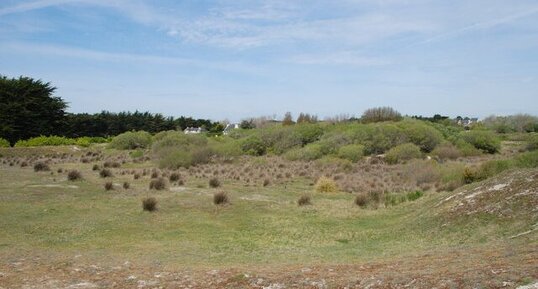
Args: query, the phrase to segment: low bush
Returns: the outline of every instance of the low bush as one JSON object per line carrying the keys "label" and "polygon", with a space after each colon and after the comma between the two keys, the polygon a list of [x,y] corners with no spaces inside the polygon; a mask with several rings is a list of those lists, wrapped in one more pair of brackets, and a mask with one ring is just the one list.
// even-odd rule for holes
{"label": "low bush", "polygon": [[220,191],[213,194],[213,203],[216,205],[224,205],[229,203],[229,199],[228,194],[224,191]]}
{"label": "low bush", "polygon": [[425,194],[421,191],[415,191],[413,192],[408,192],[406,196],[408,201],[414,201],[418,199],[424,195]]}
{"label": "low bush", "polygon": [[352,162],[356,162],[361,159],[364,155],[364,146],[359,144],[349,144],[351,145],[346,145],[339,148],[338,153],[338,157],[352,161]]}
{"label": "low bush", "polygon": [[421,158],[422,154],[419,147],[414,144],[410,143],[406,143],[397,146],[391,149],[386,153],[385,158],[386,162],[390,164],[395,164],[399,162],[403,162],[408,160],[417,158]]}
{"label": "low bush", "polygon": [[250,136],[243,140],[241,144],[241,150],[245,153],[251,155],[258,156],[263,155],[266,153],[267,147],[266,145],[259,137],[255,136]]}
{"label": "low bush", "polygon": [[444,160],[454,160],[458,158],[462,155],[458,148],[451,143],[449,141],[438,146],[432,151],[432,155],[437,156],[439,159]]}
{"label": "low bush", "polygon": [[105,138],[97,137],[90,137],[70,138],[59,136],[40,136],[24,140],[20,140],[16,142],[15,147],[27,147],[50,146],[75,145],[87,147],[94,143],[101,143],[109,141]]}
{"label": "low bush", "polygon": [[354,204],[356,205],[362,208],[368,207],[367,206],[369,201],[367,195],[363,194],[359,194],[355,197]]}
{"label": "low bush", "polygon": [[44,162],[38,162],[34,164],[34,168],[33,166],[35,172],[44,171],[50,171],[50,167]]}
{"label": "low bush", "polygon": [[152,197],[149,197],[142,200],[142,207],[144,211],[153,212],[157,210],[157,202],[156,198]]}
{"label": "low bush", "polygon": [[320,177],[317,181],[315,185],[315,189],[317,192],[324,193],[331,193],[336,192],[338,191],[338,187],[336,183],[333,179],[325,177]]}
{"label": "low bush", "polygon": [[311,196],[307,194],[304,194],[300,196],[297,202],[298,206],[312,205],[311,198]]}
{"label": "low bush", "polygon": [[162,190],[166,189],[167,185],[167,183],[165,179],[163,178],[156,178],[158,179],[153,179],[150,181],[149,188],[151,189],[158,190]]}
{"label": "low bush", "polygon": [[112,182],[106,182],[104,185],[105,190],[108,191],[113,190],[114,188],[114,186]]}
{"label": "low bush", "polygon": [[105,169],[100,170],[99,174],[101,178],[113,177],[113,174],[111,170],[105,168]]}
{"label": "low bush", "polygon": [[119,135],[113,138],[109,145],[109,147],[122,150],[137,149],[143,148],[147,148],[151,145],[152,137],[150,133],[143,131],[136,131],[131,132],[126,132]]}
{"label": "low bush", "polygon": [[491,131],[487,130],[471,130],[469,131],[464,131],[460,133],[460,137],[465,141],[471,144],[476,148],[484,152],[492,154],[498,152],[500,148],[500,141],[498,137]]}
{"label": "low bush", "polygon": [[5,140],[7,139],[1,138],[0,139],[0,147],[10,147],[10,145],[9,141]]}
{"label": "low bush", "polygon": [[399,123],[399,127],[401,127],[408,140],[412,143],[416,145],[424,152],[430,152],[443,140],[443,136],[438,130],[422,121],[411,120],[407,120]]}
{"label": "low bush", "polygon": [[77,170],[72,170],[68,172],[67,177],[68,180],[71,181],[81,180],[82,178],[82,174]]}
{"label": "low bush", "polygon": [[121,167],[121,163],[113,161],[107,161],[103,163],[103,167],[106,168],[117,168]]}
{"label": "low bush", "polygon": [[293,149],[289,151],[284,155],[286,159],[293,161],[301,160],[304,161],[310,161],[318,159],[323,156],[322,150],[321,149],[321,145],[317,144],[310,144],[306,146],[305,147]]}
{"label": "low bush", "polygon": [[209,186],[213,188],[216,188],[221,186],[221,182],[220,181],[218,178],[211,178],[209,181]]}
{"label": "low bush", "polygon": [[174,172],[170,174],[169,178],[170,182],[175,182],[180,180],[181,176],[179,173],[175,172]]}
{"label": "low bush", "polygon": [[538,150],[538,133],[534,133],[528,137],[526,149],[530,151]]}

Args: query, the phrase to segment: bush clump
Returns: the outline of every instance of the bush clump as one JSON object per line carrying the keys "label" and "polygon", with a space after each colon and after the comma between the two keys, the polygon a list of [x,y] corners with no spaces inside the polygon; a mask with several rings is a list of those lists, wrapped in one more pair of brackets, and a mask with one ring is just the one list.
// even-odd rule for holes
{"label": "bush clump", "polygon": [[460,133],[460,136],[463,140],[472,145],[476,148],[484,152],[488,153],[493,154],[499,151],[500,147],[500,141],[498,137],[491,131],[485,130],[472,130],[468,131],[464,131]]}
{"label": "bush clump", "polygon": [[142,207],[144,211],[152,212],[157,210],[157,202],[156,198],[152,197],[149,197],[142,200]]}
{"label": "bush clump", "polygon": [[538,150],[538,134],[535,133],[535,134],[530,135],[527,142],[527,147],[526,145],[527,150],[531,151]]}
{"label": "bush clump", "polygon": [[221,182],[220,181],[218,178],[211,178],[209,181],[209,186],[213,188],[216,188],[221,186]]}
{"label": "bush clump", "polygon": [[224,205],[228,203],[229,203],[229,199],[228,194],[224,191],[220,191],[213,194],[213,203],[216,205]]}
{"label": "bush clump", "polygon": [[338,191],[338,187],[336,183],[333,179],[326,177],[323,176],[318,179],[315,185],[315,189],[317,192],[324,193],[331,193],[336,192]]}
{"label": "bush clump", "polygon": [[299,160],[306,161],[310,161],[318,159],[322,157],[323,155],[321,148],[321,145],[317,144],[310,144],[306,146],[301,148],[292,149],[288,151],[285,155],[285,157],[289,160],[294,161]]}
{"label": "bush clump", "polygon": [[101,178],[113,177],[113,174],[111,170],[106,168],[101,170],[100,170],[99,174]]}
{"label": "bush clump", "polygon": [[143,131],[136,131],[131,132],[126,132],[119,135],[113,138],[109,145],[112,148],[123,150],[147,148],[151,145],[152,137],[150,133]]}
{"label": "bush clump", "polygon": [[449,141],[438,146],[432,151],[432,155],[437,156],[439,159],[444,160],[454,160],[458,158],[462,155],[458,148],[451,143]]}
{"label": "bush clump", "polygon": [[7,139],[1,138],[0,139],[0,147],[10,147],[10,145],[9,141],[5,140]]}
{"label": "bush clump", "polygon": [[106,182],[104,185],[105,190],[108,191],[113,190],[114,188],[114,186],[112,182]]}
{"label": "bush clump", "polygon": [[179,173],[175,172],[173,173],[171,173],[169,177],[170,182],[175,182],[180,180],[181,176]]}
{"label": "bush clump", "polygon": [[354,202],[355,204],[356,205],[362,208],[363,208],[367,207],[369,200],[367,195],[365,194],[358,194],[355,198]]}
{"label": "bush clump", "polygon": [[311,196],[307,194],[304,194],[300,196],[297,202],[298,206],[312,205],[311,198]]}
{"label": "bush clump", "polygon": [[361,117],[361,121],[365,123],[375,122],[392,121],[399,121],[403,119],[400,113],[394,109],[390,107],[378,107],[376,108],[372,108],[368,109],[363,113]]}
{"label": "bush clump", "polygon": [[364,155],[364,146],[359,144],[349,144],[351,145],[346,145],[339,148],[338,151],[338,157],[349,160],[353,162],[356,162],[361,159]]}
{"label": "bush clump", "polygon": [[38,162],[34,164],[34,168],[33,166],[35,172],[44,171],[50,171],[50,167],[44,162]]}
{"label": "bush clump", "polygon": [[414,144],[410,143],[406,143],[397,146],[391,149],[387,152],[385,156],[385,160],[390,164],[395,164],[399,162],[403,162],[411,159],[420,158],[422,154],[419,147]]}
{"label": "bush clump", "polygon": [[161,177],[162,178],[153,179],[150,181],[149,188],[151,189],[158,190],[162,190],[166,189],[167,185],[167,183],[165,179]]}
{"label": "bush clump", "polygon": [[68,180],[71,181],[81,180],[82,178],[82,174],[77,170],[72,170],[68,172],[67,177]]}

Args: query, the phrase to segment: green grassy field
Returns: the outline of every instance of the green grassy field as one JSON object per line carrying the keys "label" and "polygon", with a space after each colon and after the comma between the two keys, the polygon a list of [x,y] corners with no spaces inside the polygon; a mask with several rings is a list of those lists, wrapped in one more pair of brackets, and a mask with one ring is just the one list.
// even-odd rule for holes
{"label": "green grassy field", "polygon": [[[172,185],[164,191],[148,190],[149,174],[134,181],[132,174],[121,175],[121,170],[149,168],[153,166],[151,162],[123,164],[121,168],[111,169],[115,176],[106,180],[99,177],[98,171],[92,171],[92,163],[69,162],[51,165],[51,172],[34,172],[32,166],[22,167],[4,164],[0,168],[0,256],[14,258],[20,256],[47,256],[52,259],[80,255],[90,260],[105,262],[128,260],[142,264],[155,263],[184,268],[275,266],[306,264],[349,264],[387,260],[428,253],[491,248],[500,245],[536,249],[536,231],[520,238],[509,237],[533,228],[537,213],[516,214],[512,219],[492,214],[456,215],[447,213],[435,205],[458,192],[426,192],[421,198],[394,206],[371,209],[362,209],[354,204],[355,195],[343,192],[331,193],[316,193],[310,180],[297,177],[291,181],[267,186],[254,185],[246,186],[239,182],[224,181],[221,188],[209,188],[207,179],[187,179],[184,186]],[[227,191],[232,202],[224,206],[217,206],[212,203],[213,193],[222,190]],[[142,210],[141,200],[149,195],[158,199],[158,211],[150,213]],[[304,192],[311,195],[313,205],[298,207],[297,200]],[[79,169],[84,180],[68,181],[66,176],[69,169]],[[115,190],[105,191],[103,184],[110,179],[115,185]],[[526,204],[515,204],[513,209],[527,210]],[[130,189],[121,188],[124,181],[130,182]]]}

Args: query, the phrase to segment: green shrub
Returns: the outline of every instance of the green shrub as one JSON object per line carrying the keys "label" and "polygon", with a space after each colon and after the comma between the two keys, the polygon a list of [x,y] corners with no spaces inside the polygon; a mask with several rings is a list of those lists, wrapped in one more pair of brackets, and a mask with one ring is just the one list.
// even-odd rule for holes
{"label": "green shrub", "polygon": [[185,167],[187,168],[193,165],[201,164],[209,162],[214,154],[213,150],[208,146],[208,142],[206,136],[192,135],[186,135],[181,132],[171,131],[158,134],[155,138],[155,141],[152,146],[152,155],[157,161],[160,167],[164,167],[174,169],[181,167]]}
{"label": "green shrub", "polygon": [[371,124],[366,127],[363,132],[355,132],[358,139],[358,143],[365,145],[365,151],[369,154],[381,154],[403,143],[407,143],[407,137],[402,129],[392,123],[379,123],[377,124]]}
{"label": "green shrub", "polygon": [[0,139],[0,147],[10,147],[10,145],[9,141],[5,140],[7,139],[1,138]]}
{"label": "green shrub", "polygon": [[500,148],[500,141],[496,135],[492,131],[484,130],[471,130],[469,131],[464,131],[460,133],[460,137],[467,142],[471,144],[476,148],[484,152],[492,154],[498,152]]}
{"label": "green shrub", "polygon": [[404,121],[399,123],[399,125],[402,129],[408,140],[416,145],[424,152],[430,152],[443,140],[443,136],[439,131],[432,127],[421,121]]}
{"label": "green shrub", "polygon": [[416,158],[421,158],[422,154],[419,147],[411,143],[406,143],[397,146],[389,150],[385,155],[385,159],[389,164],[393,164],[405,161]]}
{"label": "green shrub", "polygon": [[413,201],[418,199],[423,196],[424,193],[421,191],[416,191],[414,192],[408,192],[406,196],[408,201]]}
{"label": "green shrub", "polygon": [[531,151],[536,150],[538,150],[538,133],[534,133],[528,137],[527,144],[527,150]]}
{"label": "green shrub", "polygon": [[315,185],[315,188],[317,192],[324,193],[331,193],[336,192],[338,191],[338,187],[336,183],[333,179],[325,177],[320,177],[317,181]]}
{"label": "green shrub", "polygon": [[75,139],[57,136],[41,136],[37,137],[31,138],[27,140],[20,140],[16,142],[15,147],[27,147],[46,146],[50,146],[71,145],[75,145],[76,141]]}
{"label": "green shrub", "polygon": [[151,145],[152,141],[152,137],[150,133],[143,131],[138,131],[134,132],[126,132],[119,135],[113,138],[109,145],[112,148],[123,150],[134,149],[147,148]]}
{"label": "green shrub", "polygon": [[462,154],[458,149],[458,148],[451,143],[449,141],[438,146],[432,151],[432,155],[436,156],[443,160],[448,160],[446,159],[454,160],[460,157]]}
{"label": "green shrub", "polygon": [[289,151],[285,154],[285,158],[289,160],[295,161],[298,160],[309,161],[318,159],[323,156],[321,149],[321,145],[317,144],[310,144],[302,148],[293,149]]}
{"label": "green shrub", "polygon": [[338,153],[338,157],[349,160],[353,162],[356,162],[361,159],[364,155],[364,146],[359,144],[353,144],[349,145],[346,145],[339,148]]}
{"label": "green shrub", "polygon": [[477,156],[481,154],[482,154],[482,152],[471,144],[461,139],[455,141],[455,145],[461,153],[463,157],[464,156],[466,157],[473,156]]}
{"label": "green shrub", "polygon": [[518,155],[515,160],[516,164],[518,167],[527,168],[534,168],[538,167],[538,150],[530,152],[528,152]]}
{"label": "green shrub", "polygon": [[267,147],[266,145],[259,137],[255,136],[251,136],[245,139],[244,139],[241,145],[241,148],[243,152],[250,155],[259,156],[263,155],[266,153]]}

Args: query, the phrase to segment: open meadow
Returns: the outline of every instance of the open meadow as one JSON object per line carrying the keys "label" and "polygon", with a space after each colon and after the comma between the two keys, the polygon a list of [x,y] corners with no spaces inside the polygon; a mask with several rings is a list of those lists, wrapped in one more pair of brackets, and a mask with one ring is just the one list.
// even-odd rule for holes
{"label": "open meadow", "polygon": [[[0,288],[415,288],[511,288],[535,282],[538,277],[538,168],[509,168],[489,178],[456,186],[449,184],[455,179],[453,170],[444,172],[448,167],[458,168],[521,155],[522,142],[504,142],[500,154],[465,157],[445,161],[418,159],[389,165],[381,158],[367,157],[353,163],[332,161],[294,161],[278,156],[243,156],[185,167],[169,168],[158,166],[150,150],[115,150],[101,144],[84,147],[71,146],[2,148],[0,162]],[[329,182],[325,186],[319,183],[321,178]]]}

